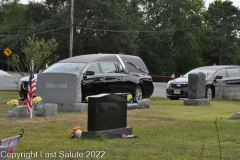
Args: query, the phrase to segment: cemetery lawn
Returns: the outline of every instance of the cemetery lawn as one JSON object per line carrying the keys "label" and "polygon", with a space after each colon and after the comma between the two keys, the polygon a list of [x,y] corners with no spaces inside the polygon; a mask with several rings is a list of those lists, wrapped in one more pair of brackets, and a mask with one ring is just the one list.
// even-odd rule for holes
{"label": "cemetery lawn", "polygon": [[218,159],[228,159],[233,160],[240,159],[240,120],[229,120],[227,119],[240,110],[240,101],[236,100],[223,100],[211,99],[210,105],[202,106],[183,106],[183,100],[172,101],[166,98],[151,98],[151,106],[147,109],[128,110],[127,117],[127,126],[133,128],[133,134],[140,138],[124,139],[120,138],[116,139],[106,139],[100,135],[98,138],[93,139],[75,138],[70,140],[68,133],[74,126],[79,125],[86,131],[87,129],[87,111],[81,112],[58,112],[57,116],[47,117],[36,117],[34,114],[32,119],[25,118],[11,119],[6,118],[7,112],[12,108],[6,104],[12,99],[18,99],[18,91],[0,91],[0,139],[16,136],[20,133],[19,129],[24,128],[25,132],[16,147],[14,153],[18,153],[21,159],[67,159],[71,160],[76,159],[106,159],[111,160],[115,159],[124,160],[128,159],[133,160],[166,160],[181,159],[185,160],[202,159],[207,159],[211,160]]}

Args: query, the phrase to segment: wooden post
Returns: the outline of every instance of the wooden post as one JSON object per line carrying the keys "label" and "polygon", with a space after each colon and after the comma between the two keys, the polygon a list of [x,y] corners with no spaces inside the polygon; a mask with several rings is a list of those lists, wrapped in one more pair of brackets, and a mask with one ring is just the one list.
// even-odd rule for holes
{"label": "wooden post", "polygon": [[222,99],[222,80],[220,78],[218,81],[218,99]]}
{"label": "wooden post", "polygon": [[73,43],[73,30],[74,16],[74,0],[71,0],[71,15],[70,30],[70,44],[69,53],[69,57],[72,57]]}

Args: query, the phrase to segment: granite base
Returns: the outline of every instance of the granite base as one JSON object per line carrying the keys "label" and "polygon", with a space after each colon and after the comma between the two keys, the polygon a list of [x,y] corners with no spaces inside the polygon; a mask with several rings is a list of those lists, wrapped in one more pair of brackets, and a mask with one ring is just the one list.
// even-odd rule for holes
{"label": "granite base", "polygon": [[109,139],[118,138],[122,138],[123,133],[124,134],[127,135],[131,135],[132,133],[132,129],[131,127],[127,127],[125,128],[120,128],[107,130],[95,131],[83,131],[82,133],[82,137],[85,138],[95,138],[99,136],[99,135],[103,135],[104,137]]}
{"label": "granite base", "polygon": [[208,99],[184,99],[184,105],[201,106],[199,105],[210,105],[210,100]]}

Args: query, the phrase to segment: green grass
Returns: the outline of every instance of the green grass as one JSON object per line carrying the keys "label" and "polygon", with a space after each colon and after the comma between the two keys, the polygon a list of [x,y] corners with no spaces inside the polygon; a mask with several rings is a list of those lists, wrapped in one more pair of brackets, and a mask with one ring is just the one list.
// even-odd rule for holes
{"label": "green grass", "polygon": [[[25,132],[23,136],[20,140],[15,150],[15,153],[25,153],[25,157],[19,159],[26,159],[26,155],[31,152],[39,154],[31,159],[115,159],[124,160],[128,159],[135,160],[167,160],[180,159],[184,160],[203,159],[210,159],[208,160],[220,159],[220,152],[222,159],[228,159],[233,160],[240,159],[240,120],[228,120],[228,118],[240,110],[239,106],[240,102],[236,100],[211,100],[210,105],[202,106],[184,106],[182,100],[174,101],[164,98],[151,98],[151,105],[149,109],[128,110],[127,126],[133,128],[133,133],[141,138],[125,139],[106,139],[101,136],[95,139],[88,139],[80,138],[70,139],[68,133],[74,126],[79,125],[85,130],[87,130],[87,112],[58,112],[57,116],[47,117],[39,117],[33,116],[32,120],[27,118],[11,119],[6,118],[8,110],[12,109],[5,104],[10,100],[19,98],[17,91],[0,91],[0,131],[1,129],[0,139],[14,136],[20,133],[18,129],[24,128]],[[87,154],[91,152],[93,157],[99,152],[95,151],[105,151],[103,158],[86,158]],[[75,158],[71,157],[67,158],[69,152],[75,153],[83,153],[84,158]],[[219,148],[218,133],[220,137],[221,153]],[[64,158],[60,158],[60,153],[65,153]],[[217,120],[217,130],[214,122]],[[45,154],[53,157],[44,157]]]}

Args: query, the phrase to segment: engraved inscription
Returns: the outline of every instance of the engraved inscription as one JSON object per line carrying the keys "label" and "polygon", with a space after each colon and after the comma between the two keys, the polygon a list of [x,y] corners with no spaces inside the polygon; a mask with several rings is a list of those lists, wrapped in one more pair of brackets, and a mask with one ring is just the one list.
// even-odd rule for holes
{"label": "engraved inscription", "polygon": [[67,88],[67,83],[46,83],[46,88]]}

